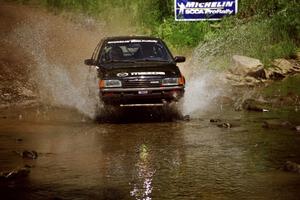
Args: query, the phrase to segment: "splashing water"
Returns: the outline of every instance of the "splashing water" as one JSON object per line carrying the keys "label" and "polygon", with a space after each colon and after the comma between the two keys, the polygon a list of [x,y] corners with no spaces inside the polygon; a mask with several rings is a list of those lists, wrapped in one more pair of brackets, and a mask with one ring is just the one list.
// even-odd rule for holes
{"label": "splashing water", "polygon": [[205,112],[212,109],[213,108],[215,99],[223,94],[224,92],[223,88],[220,85],[220,79],[219,75],[214,72],[208,71],[204,71],[203,69],[203,73],[199,73],[199,75],[195,75],[191,77],[187,84],[186,89],[186,91],[183,104],[183,113],[186,114],[195,114],[200,115]]}
{"label": "splashing water", "polygon": [[231,92],[225,82],[223,73],[219,73],[217,72],[204,69],[197,71],[199,72],[194,72],[193,76],[189,78],[188,82],[187,82],[185,95],[183,103],[183,114],[188,114],[194,116],[200,116],[204,114],[209,111],[216,111],[222,108],[222,104],[218,104],[218,99],[223,96],[227,96]]}
{"label": "splashing water", "polygon": [[[187,64],[189,65],[187,73],[188,77],[185,95],[183,103],[183,114],[195,115],[199,116],[210,110],[214,110],[218,107],[223,105],[217,105],[217,99],[222,96],[228,96],[231,90],[226,83],[224,72],[215,70],[224,68],[224,62],[220,62],[219,58],[214,57],[213,54],[212,49],[207,47],[207,45],[199,45],[194,51],[189,63]],[[214,68],[211,67],[213,64]]]}
{"label": "splashing water", "polygon": [[[71,41],[64,40],[69,34],[77,34],[76,29],[68,30],[69,26],[62,30],[56,27],[59,23],[54,26],[49,19],[41,20],[37,23],[28,22],[16,28],[11,36],[10,41],[18,43],[20,47],[31,54],[36,64],[29,66],[31,71],[31,80],[36,83],[40,100],[43,103],[54,106],[58,106],[74,108],[80,112],[91,118],[95,117],[97,110],[96,108],[99,103],[97,84],[97,70],[93,67],[89,67],[77,63],[83,63],[84,55],[88,58],[88,53],[82,52],[85,50],[90,53],[93,47],[85,48],[87,49],[78,48],[78,44],[66,44]],[[62,31],[64,32],[60,39],[54,37]],[[75,39],[79,37],[79,35],[75,35],[73,43],[78,43]],[[71,45],[73,49],[67,48]],[[94,42],[87,42],[87,45]],[[86,39],[92,41],[88,37]]]}

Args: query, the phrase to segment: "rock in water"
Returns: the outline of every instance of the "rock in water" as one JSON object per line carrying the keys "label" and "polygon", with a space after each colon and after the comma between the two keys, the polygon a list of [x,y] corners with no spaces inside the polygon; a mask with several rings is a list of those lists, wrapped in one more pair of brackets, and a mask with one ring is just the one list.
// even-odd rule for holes
{"label": "rock in water", "polygon": [[277,120],[266,120],[268,121],[264,121],[262,126],[263,128],[272,129],[285,128],[289,129],[293,127],[292,126],[291,122],[287,121],[281,122],[283,121]]}
{"label": "rock in water", "polygon": [[219,119],[210,119],[211,124],[212,123],[221,122],[221,120]]}
{"label": "rock in water", "polygon": [[38,155],[39,154],[35,151],[28,151],[26,150],[22,152],[22,157],[24,158],[33,159],[37,159]]}
{"label": "rock in water", "polygon": [[1,172],[0,175],[0,179],[5,180],[19,178],[27,177],[30,172],[30,169],[28,167],[24,167],[22,168],[16,169],[9,172]]}
{"label": "rock in water", "polygon": [[295,129],[297,132],[300,132],[300,126],[296,126]]}
{"label": "rock in water", "polygon": [[246,99],[242,104],[242,108],[245,110],[251,111],[262,112],[268,112],[269,110],[265,108],[264,107],[266,103],[264,102],[259,101],[252,99]]}
{"label": "rock in water", "polygon": [[232,125],[229,123],[224,123],[216,125],[221,128],[232,128]]}
{"label": "rock in water", "polygon": [[183,117],[183,121],[190,121],[190,115],[184,115]]}
{"label": "rock in water", "polygon": [[289,172],[300,173],[300,165],[296,163],[289,161],[287,161],[284,166],[284,170]]}

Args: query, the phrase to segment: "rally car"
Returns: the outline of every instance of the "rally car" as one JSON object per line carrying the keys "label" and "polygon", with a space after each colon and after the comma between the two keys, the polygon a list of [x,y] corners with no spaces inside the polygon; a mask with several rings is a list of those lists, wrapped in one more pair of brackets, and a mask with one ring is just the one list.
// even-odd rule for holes
{"label": "rally car", "polygon": [[178,100],[184,96],[185,80],[176,63],[185,62],[185,57],[181,56],[173,57],[166,45],[161,39],[153,37],[131,36],[125,37],[110,37],[102,39],[97,46],[94,51],[91,58],[85,60],[85,65],[92,65],[97,66],[99,82],[99,94],[102,101],[106,104],[117,106],[161,106]]}

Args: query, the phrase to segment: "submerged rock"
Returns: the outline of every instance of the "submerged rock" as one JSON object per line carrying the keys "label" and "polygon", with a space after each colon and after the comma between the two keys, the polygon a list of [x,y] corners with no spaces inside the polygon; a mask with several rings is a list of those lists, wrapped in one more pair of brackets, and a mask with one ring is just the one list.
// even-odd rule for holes
{"label": "submerged rock", "polygon": [[232,124],[228,123],[224,123],[216,125],[221,128],[232,128]]}
{"label": "submerged rock", "polygon": [[190,115],[184,115],[182,119],[184,121],[190,121]]}
{"label": "submerged rock", "polygon": [[24,167],[27,168],[33,168],[34,166],[33,165],[25,164]]}
{"label": "submerged rock", "polygon": [[264,121],[262,127],[265,128],[269,129],[284,128],[291,128],[292,126],[292,124],[288,121],[284,121],[284,122],[277,120],[270,120],[268,121]]}
{"label": "submerged rock", "polygon": [[30,159],[37,159],[38,155],[38,154],[37,152],[33,150],[34,151],[32,151],[25,150],[21,152],[17,151],[14,151],[15,153],[19,155],[23,158]]}
{"label": "submerged rock", "polygon": [[299,97],[298,94],[292,93],[294,92],[289,92],[287,95],[278,97],[279,98],[275,100],[278,100],[275,102],[281,105],[297,105],[299,101]]}
{"label": "submerged rock", "polygon": [[30,171],[31,170],[27,167],[23,167],[23,168],[16,169],[9,172],[1,172],[0,175],[0,180],[5,180],[19,178],[27,177],[29,175]]}
{"label": "submerged rock", "polygon": [[266,103],[264,102],[253,99],[246,99],[242,104],[242,108],[245,110],[251,111],[262,112],[267,112],[269,111],[266,107],[265,109]]}
{"label": "submerged rock", "polygon": [[289,172],[300,173],[300,165],[294,162],[288,161],[287,161],[284,166],[284,170]]}
{"label": "submerged rock", "polygon": [[295,129],[297,132],[300,132],[300,126],[296,126]]}
{"label": "submerged rock", "polygon": [[212,123],[221,122],[221,119],[210,119],[211,124]]}
{"label": "submerged rock", "polygon": [[24,158],[33,159],[37,159],[38,155],[39,154],[35,151],[28,151],[26,150],[22,152],[22,157]]}

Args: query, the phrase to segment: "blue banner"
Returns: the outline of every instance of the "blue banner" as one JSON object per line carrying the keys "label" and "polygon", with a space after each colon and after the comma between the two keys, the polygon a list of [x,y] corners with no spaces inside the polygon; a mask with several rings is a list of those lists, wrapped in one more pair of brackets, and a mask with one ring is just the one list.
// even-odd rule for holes
{"label": "blue banner", "polygon": [[238,0],[174,0],[175,2],[175,20],[178,21],[189,21],[212,20],[219,20],[223,17],[231,15],[235,15],[238,11]]}

